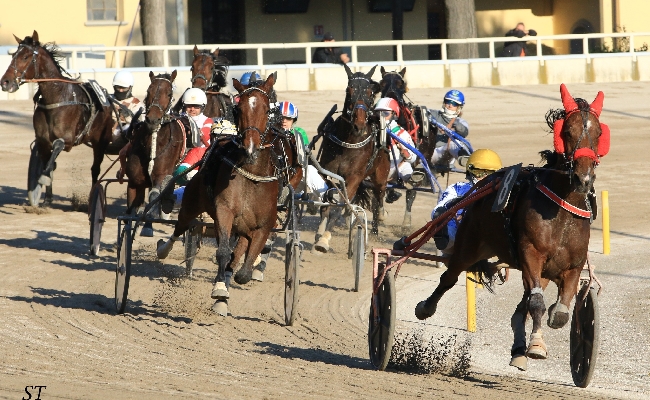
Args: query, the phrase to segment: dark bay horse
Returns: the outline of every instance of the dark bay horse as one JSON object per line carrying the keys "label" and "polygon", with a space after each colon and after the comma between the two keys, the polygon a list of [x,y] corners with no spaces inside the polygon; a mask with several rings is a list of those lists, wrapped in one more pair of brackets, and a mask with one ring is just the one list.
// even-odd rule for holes
{"label": "dark bay horse", "polygon": [[[548,281],[553,281],[558,287],[558,299],[549,309],[547,325],[555,330],[568,323],[570,304],[577,292],[580,275],[586,261],[590,234],[590,219],[594,208],[588,196],[593,188],[596,166],[609,149],[609,128],[599,122],[604,96],[600,91],[591,105],[582,99],[574,99],[562,83],[560,90],[564,111],[555,123],[554,152],[546,152],[547,164],[544,168],[525,168],[519,175],[505,211],[500,213],[490,212],[497,194],[493,193],[468,206],[458,230],[453,253],[448,262],[448,269],[441,275],[439,285],[428,299],[419,303],[414,311],[418,319],[425,319],[435,314],[438,302],[447,290],[454,286],[460,273],[467,270],[492,274],[484,260],[495,256],[511,267],[522,271],[524,294],[511,319],[514,336],[511,365],[526,370],[526,357],[545,360],[547,352],[541,329],[542,318],[546,310],[543,297],[543,289]],[[526,348],[525,322],[528,314],[532,315],[533,325],[529,342]],[[498,172],[479,182],[479,186],[491,184],[502,173]]]}
{"label": "dark bay horse", "polygon": [[[212,118],[220,117],[228,120],[234,123],[234,117],[232,113],[232,97],[227,93],[221,91],[227,86],[226,79],[228,71],[229,61],[226,57],[219,55],[219,48],[212,52],[205,50],[198,50],[195,44],[193,51],[194,57],[191,69],[192,76],[191,81],[193,88],[199,88],[206,93],[207,101],[203,114]],[[174,112],[180,112],[182,107],[182,101],[179,101],[174,107]]]}
{"label": "dark bay horse", "polygon": [[173,235],[167,242],[159,240],[157,253],[160,260],[167,257],[174,244],[189,227],[192,220],[206,210],[213,219],[218,247],[216,254],[218,270],[211,296],[216,300],[212,308],[218,314],[226,316],[228,312],[230,277],[240,258],[245,254],[245,261],[234,277],[236,283],[245,284],[251,280],[254,261],[261,252],[270,233],[276,224],[279,181],[298,183],[302,177],[293,137],[275,128],[269,118],[272,114],[269,98],[275,82],[275,75],[271,74],[260,86],[242,85],[237,79],[233,79],[234,86],[239,93],[240,99],[237,108],[238,137],[212,144],[202,168],[187,184]]}
{"label": "dark bay horse", "polygon": [[[422,145],[422,140],[427,140],[427,138],[423,138],[417,134],[421,128],[414,116],[415,110],[415,106],[405,100],[405,94],[408,90],[407,83],[405,79],[406,67],[399,71],[386,71],[382,66],[380,70],[382,78],[380,82],[381,97],[389,97],[394,99],[398,102],[400,109],[400,115],[397,121],[399,125],[409,132],[413,138],[414,143],[427,159],[420,162],[427,162],[426,160],[430,159],[433,149],[431,149],[431,154],[428,154],[422,149],[427,147]],[[403,222],[404,226],[411,226],[411,216],[412,206],[417,194],[417,190],[406,189],[406,207]]]}
{"label": "dark bay horse", "polygon": [[[60,55],[56,46],[50,43],[40,44],[38,34],[35,30],[32,35],[22,40],[14,36],[19,45],[7,70],[0,80],[2,90],[13,94],[24,82],[36,82],[40,86],[34,98],[35,106],[33,121],[35,133],[35,146],[44,168],[38,183],[50,187],[53,180],[51,174],[55,167],[55,161],[62,150],[69,151],[75,146],[82,143],[91,143],[94,157],[91,171],[93,184],[97,181],[105,151],[112,138],[112,107],[99,105],[92,96],[92,88],[85,86],[82,82],[63,76],[64,71],[59,62]],[[34,206],[38,206],[40,195],[40,189],[37,197],[30,194],[30,202]]]}
{"label": "dark bay horse", "polygon": [[[358,203],[361,197],[354,199],[358,194],[366,192],[358,190],[364,179],[369,176],[375,200],[372,207],[373,215],[372,232],[377,234],[380,215],[383,211],[383,202],[390,166],[387,149],[378,142],[378,124],[371,123],[371,111],[380,86],[372,79],[376,66],[365,74],[361,72],[352,73],[348,66],[344,65],[348,79],[348,84],[342,113],[334,122],[329,130],[323,133],[324,137],[319,153],[319,163],[325,169],[339,175],[344,178],[348,197]],[[325,252],[329,250],[330,226],[333,221],[329,216],[330,206],[321,207],[321,221],[317,235],[315,247],[317,251]]]}
{"label": "dark bay horse", "polygon": [[152,71],[149,75],[151,82],[147,90],[147,94],[144,101],[146,112],[145,121],[137,124],[134,128],[131,140],[131,149],[127,157],[125,172],[128,178],[127,199],[127,213],[130,213],[144,203],[146,188],[151,189],[149,202],[159,195],[164,178],[173,173],[175,167],[183,158],[187,145],[187,132],[189,125],[184,124],[181,117],[172,117],[169,112],[173,102],[173,96],[174,80],[177,74],[175,70],[170,74],[159,74],[154,76]]}

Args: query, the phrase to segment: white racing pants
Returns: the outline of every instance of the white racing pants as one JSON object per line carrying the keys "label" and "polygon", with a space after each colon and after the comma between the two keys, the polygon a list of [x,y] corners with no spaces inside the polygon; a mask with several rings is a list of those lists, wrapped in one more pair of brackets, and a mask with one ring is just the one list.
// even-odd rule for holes
{"label": "white racing pants", "polygon": [[[408,162],[401,162],[398,167],[399,175],[404,181],[408,181],[413,173],[412,165]],[[395,164],[393,160],[391,160],[391,164],[388,177],[388,181],[393,181],[397,180],[398,176],[396,173],[397,169],[395,168]]]}

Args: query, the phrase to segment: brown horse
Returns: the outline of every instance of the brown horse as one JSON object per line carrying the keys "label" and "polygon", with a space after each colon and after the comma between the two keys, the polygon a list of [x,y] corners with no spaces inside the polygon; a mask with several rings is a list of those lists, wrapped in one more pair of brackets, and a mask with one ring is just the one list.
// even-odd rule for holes
{"label": "brown horse", "polygon": [[[408,90],[407,83],[405,79],[406,67],[399,71],[386,71],[382,66],[380,70],[382,78],[380,82],[381,97],[389,97],[394,99],[398,102],[400,109],[400,114],[397,121],[399,125],[409,132],[413,138],[413,141],[426,158],[420,162],[427,162],[426,160],[430,159],[433,149],[430,150],[431,154],[428,154],[427,138],[419,134],[422,130],[423,123],[416,121],[415,114],[418,107],[405,100],[405,95]],[[418,191],[411,189],[406,189],[406,207],[403,222],[403,226],[410,226],[412,206]]]}
{"label": "brown horse", "polygon": [[[219,48],[212,52],[205,50],[200,50],[195,46],[193,50],[194,56],[191,69],[192,75],[191,82],[193,88],[198,88],[202,90],[206,93],[207,103],[202,113],[209,117],[214,118],[218,117],[226,119],[234,123],[234,117],[232,113],[232,97],[227,93],[220,92],[227,86],[226,79],[228,71],[229,61],[225,56],[219,56]],[[180,112],[183,105],[181,100],[173,108],[175,112]]]}
{"label": "brown horse", "polygon": [[[497,194],[488,195],[467,207],[456,237],[453,253],[448,262],[448,269],[440,276],[440,283],[430,297],[416,306],[415,313],[418,319],[426,319],[434,314],[439,300],[456,282],[461,271],[476,271],[489,275],[495,271],[484,260],[495,256],[511,267],[522,271],[524,294],[512,317],[514,339],[511,365],[526,370],[526,358],[546,359],[547,353],[541,330],[542,318],[546,310],[542,291],[549,279],[558,286],[558,300],[549,310],[548,326],[554,329],[562,328],[569,319],[569,310],[572,299],[576,296],[580,274],[586,261],[590,234],[590,217],[595,204],[588,197],[595,179],[595,168],[609,149],[609,129],[599,121],[604,95],[600,91],[591,104],[581,99],[573,99],[564,85],[561,85],[561,95],[564,108],[563,118],[555,122],[555,152],[546,157],[550,162],[543,168],[525,168],[518,176],[506,210],[501,213],[492,213],[491,208]],[[534,321],[529,343],[526,348],[525,322],[528,312]],[[479,186],[491,184],[502,172],[480,181]]]}
{"label": "brown horse", "polygon": [[[323,168],[344,178],[348,197],[358,203],[362,196],[354,197],[361,193],[365,194],[365,190],[358,191],[363,179],[370,177],[374,197],[372,231],[377,235],[380,215],[383,210],[383,202],[390,165],[387,149],[378,142],[378,125],[371,122],[371,112],[376,95],[379,91],[379,84],[371,79],[376,66],[365,74],[361,72],[353,73],[348,66],[344,65],[348,78],[343,113],[329,127],[323,134],[324,139],[319,152],[319,163]],[[330,207],[325,205],[321,210],[321,221],[316,239],[315,250],[325,252],[329,249],[329,241],[331,237],[330,226],[334,219],[329,217]]]}
{"label": "brown horse", "polygon": [[183,123],[182,118],[170,116],[169,111],[173,101],[174,80],[177,74],[175,70],[170,74],[160,74],[155,76],[151,71],[149,75],[151,82],[147,90],[147,94],[144,102],[146,109],[145,121],[137,124],[134,129],[131,141],[132,146],[127,158],[125,172],[128,177],[127,200],[127,214],[144,204],[146,188],[150,188],[150,202],[158,196],[165,177],[172,174],[175,166],[181,161],[187,147],[186,139],[187,125]]}
{"label": "brown horse", "polygon": [[34,206],[38,206],[40,199],[40,185],[49,186],[47,202],[51,201],[52,172],[56,166],[55,161],[62,150],[69,151],[75,146],[82,143],[91,143],[94,157],[91,171],[93,184],[97,181],[105,151],[112,138],[112,106],[100,106],[93,97],[92,89],[81,82],[63,76],[64,70],[59,63],[60,55],[55,44],[40,44],[38,34],[35,30],[32,35],[22,40],[14,36],[19,45],[7,70],[0,80],[2,91],[13,93],[25,82],[38,82],[39,88],[34,98],[35,106],[33,121],[35,133],[35,149],[44,168],[39,181],[38,189],[30,188],[29,202]]}
{"label": "brown horse", "polygon": [[235,275],[235,281],[241,285],[251,280],[254,261],[261,252],[270,233],[276,224],[279,181],[296,183],[301,180],[302,172],[299,166],[293,137],[273,127],[274,121],[268,121],[273,112],[270,106],[269,96],[275,82],[275,75],[271,74],[260,86],[242,85],[237,79],[233,79],[234,86],[239,93],[240,99],[237,109],[237,123],[239,135],[231,140],[225,140],[221,143],[213,143],[202,168],[187,184],[173,235],[167,242],[159,241],[157,254],[160,259],[166,258],[174,244],[189,227],[192,220],[206,210],[213,219],[217,242],[216,260],[219,267],[211,296],[216,300],[212,308],[218,314],[226,316],[228,312],[230,277],[241,256],[245,253],[245,260],[242,267]]}

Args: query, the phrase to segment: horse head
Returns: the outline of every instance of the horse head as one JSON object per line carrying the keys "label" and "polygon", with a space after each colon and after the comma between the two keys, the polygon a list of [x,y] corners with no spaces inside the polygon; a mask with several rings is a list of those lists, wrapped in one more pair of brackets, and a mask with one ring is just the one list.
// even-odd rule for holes
{"label": "horse head", "polygon": [[395,99],[400,105],[404,105],[404,95],[408,90],[406,82],[404,78],[406,71],[406,67],[399,71],[386,71],[382,66],[380,69],[382,78],[380,82],[381,98],[388,97]]}
{"label": "horse head", "polygon": [[262,85],[244,85],[238,80],[233,77],[233,86],[240,93],[238,94],[239,100],[237,106],[237,124],[242,146],[245,150],[248,157],[248,162],[253,163],[257,158],[261,149],[263,141],[269,126],[270,98],[276,78],[276,74],[272,73]]}
{"label": "horse head", "polygon": [[145,121],[149,128],[152,132],[160,126],[164,117],[169,111],[174,101],[173,92],[175,86],[173,82],[177,75],[177,71],[175,70],[170,74],[162,74],[156,75],[151,71],[149,75],[151,82],[147,90],[147,94],[144,101],[146,109]]}
{"label": "horse head", "polygon": [[354,124],[358,133],[364,133],[370,113],[370,109],[373,107],[376,94],[379,93],[379,84],[371,79],[376,67],[376,65],[366,74],[359,72],[353,73],[345,63],[344,65],[348,78],[348,85],[346,89],[346,97],[344,107],[345,112],[350,121]]}
{"label": "horse head", "polygon": [[592,187],[596,177],[594,168],[600,163],[600,157],[606,155],[609,149],[609,128],[598,121],[602,110],[604,96],[603,92],[599,92],[591,105],[583,99],[572,97],[564,84],[562,84],[560,90],[565,113],[565,117],[556,121],[554,125],[554,144],[556,152],[562,154],[569,169],[569,173],[577,191],[581,193],[587,193]]}
{"label": "horse head", "polygon": [[193,50],[194,54],[194,58],[192,63],[191,70],[192,75],[191,82],[193,88],[199,88],[205,91],[214,86],[216,86],[217,91],[226,86],[226,78],[228,70],[229,60],[223,56],[219,56],[219,48],[212,52],[205,50],[198,50],[196,44]]}
{"label": "horse head", "polygon": [[43,52],[48,50],[40,45],[38,33],[34,31],[31,37],[27,36],[22,40],[13,35],[18,44],[18,48],[12,57],[12,60],[5,73],[0,80],[0,85],[3,91],[11,93],[16,92],[25,79],[33,79],[38,77],[39,64],[39,60]]}

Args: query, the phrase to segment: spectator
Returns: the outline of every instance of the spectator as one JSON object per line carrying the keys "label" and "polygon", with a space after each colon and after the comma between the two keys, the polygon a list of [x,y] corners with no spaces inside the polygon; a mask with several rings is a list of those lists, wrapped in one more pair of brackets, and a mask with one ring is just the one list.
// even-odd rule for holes
{"label": "spectator", "polygon": [[[525,51],[526,43],[525,41],[515,41],[513,42],[508,42],[504,43],[504,47],[501,54],[501,57],[516,57],[520,56],[522,57],[526,55]],[[505,35],[506,37],[513,36],[513,37],[522,38],[526,36],[537,36],[537,32],[532,29],[526,31],[524,23],[520,22],[515,28],[509,31]]]}
{"label": "spectator", "polygon": [[[315,52],[312,59],[312,63],[331,63],[344,64],[348,63],[350,59],[347,53],[343,53],[341,49],[337,47],[319,47]],[[336,42],[332,34],[328,32],[324,36],[322,42]]]}

